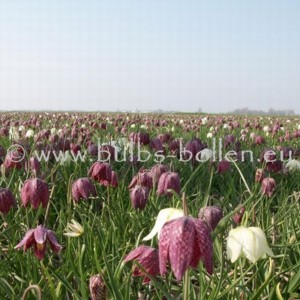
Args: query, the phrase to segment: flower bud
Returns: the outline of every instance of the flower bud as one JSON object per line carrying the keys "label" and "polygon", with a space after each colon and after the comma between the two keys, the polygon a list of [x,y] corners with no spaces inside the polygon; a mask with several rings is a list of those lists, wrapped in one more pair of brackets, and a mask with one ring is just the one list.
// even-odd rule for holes
{"label": "flower bud", "polygon": [[259,168],[259,169],[256,170],[255,177],[255,182],[259,183],[260,181],[260,184],[265,177],[265,173],[264,170]]}
{"label": "flower bud", "polygon": [[119,186],[118,185],[118,177],[116,172],[114,171],[111,172],[111,177],[110,186],[115,187]]}
{"label": "flower bud", "polygon": [[232,218],[233,222],[238,225],[241,223],[245,210],[244,206],[243,208],[242,206],[239,211],[240,212],[235,213]]}

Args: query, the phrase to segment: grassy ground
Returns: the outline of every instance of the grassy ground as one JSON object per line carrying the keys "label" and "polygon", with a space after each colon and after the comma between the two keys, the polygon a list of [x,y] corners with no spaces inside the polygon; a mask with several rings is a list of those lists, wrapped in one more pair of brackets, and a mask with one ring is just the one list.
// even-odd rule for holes
{"label": "grassy ground", "polygon": [[[130,200],[128,185],[140,167],[150,168],[155,164],[153,158],[136,166],[126,162],[111,162],[112,169],[116,171],[119,181],[118,187],[105,187],[94,181],[98,196],[75,204],[71,195],[71,185],[75,179],[86,176],[91,165],[98,158],[90,158],[83,162],[42,162],[41,169],[44,179],[48,184],[52,195],[47,210],[41,207],[37,210],[21,206],[20,191],[24,181],[32,176],[31,171],[12,169],[0,178],[0,186],[11,190],[17,200],[17,206],[5,215],[1,213],[0,234],[0,299],[20,299],[29,285],[37,285],[41,291],[43,299],[89,299],[89,278],[95,274],[101,274],[107,286],[109,299],[158,299],[176,299],[182,296],[185,283],[176,281],[171,271],[164,277],[159,276],[148,285],[142,285],[142,278],[132,278],[132,263],[122,264],[124,256],[141,244],[157,247],[158,242],[156,238],[146,243],[140,240],[150,232],[160,209],[168,207],[182,208],[180,197],[157,197],[155,186],[151,191],[146,208],[142,211],[133,209]],[[284,128],[273,136],[265,133],[262,128],[277,119],[250,117],[250,123],[260,122],[261,128],[250,127],[246,141],[242,143],[242,149],[253,151],[255,161],[239,162],[224,174],[216,174],[216,164],[205,162],[194,165],[189,162],[181,162],[175,158],[169,158],[164,161],[172,170],[179,173],[181,182],[181,192],[186,192],[189,214],[197,218],[200,208],[210,204],[222,207],[224,218],[213,233],[214,273],[208,276],[201,262],[197,269],[188,271],[189,299],[300,299],[300,247],[299,243],[300,227],[300,171],[266,175],[275,178],[276,187],[272,197],[261,195],[261,184],[254,181],[256,167],[264,166],[256,160],[265,147],[275,148],[280,145],[290,146],[295,149],[300,147],[299,138],[278,142],[287,129],[292,133],[298,125],[297,120],[278,119]],[[232,133],[238,140],[246,117],[231,117],[242,126],[231,130],[222,126],[231,122],[226,115],[222,124],[217,124],[218,116],[210,116],[206,124],[199,124],[203,116],[195,115],[108,115],[104,114],[78,115],[79,122],[75,124],[76,116],[57,114],[53,116],[42,114],[36,117],[40,122],[38,127],[29,122],[23,134],[31,127],[36,133],[42,129],[63,129],[65,124],[78,128],[79,134],[82,123],[86,125],[83,131],[90,130],[92,140],[109,141],[125,136],[114,129],[127,127],[126,139],[130,132],[147,131],[152,138],[161,133],[170,132],[174,138],[182,138],[185,142],[195,137],[207,142],[210,148],[212,141],[206,138],[211,126],[220,126],[215,135],[216,140]],[[245,222],[247,226],[257,226],[263,229],[275,257],[264,257],[254,264],[242,257],[233,265],[226,255],[226,238],[230,229],[236,226],[231,217],[240,204],[246,208]],[[48,247],[44,261],[39,261],[30,249],[26,252],[14,249],[29,228],[35,228],[39,223],[54,231],[63,248],[60,254],[54,254]],[[80,237],[68,237],[64,235],[67,224],[73,219],[80,223],[85,231]],[[31,118],[30,114],[1,115],[3,127],[12,127],[4,124],[6,120],[19,121],[19,126]],[[267,143],[255,146],[249,137],[251,132],[262,135]],[[33,137],[26,140],[32,157],[37,147]],[[11,143],[10,137],[1,136],[0,145],[7,149]],[[91,122],[107,124],[107,130],[94,128]],[[37,299],[33,290],[27,295],[27,299]],[[165,120],[166,124],[156,124]],[[72,139],[68,131],[66,137]]]}

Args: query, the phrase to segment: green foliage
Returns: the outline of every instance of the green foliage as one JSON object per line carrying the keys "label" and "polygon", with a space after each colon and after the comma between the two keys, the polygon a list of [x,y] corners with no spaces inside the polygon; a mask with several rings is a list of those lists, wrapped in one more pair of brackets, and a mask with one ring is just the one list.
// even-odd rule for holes
{"label": "green foliage", "polygon": [[[17,207],[2,217],[0,228],[0,299],[20,299],[27,287],[34,284],[40,287],[43,299],[89,299],[89,278],[95,274],[101,274],[107,287],[109,299],[137,299],[141,293],[148,299],[176,299],[183,295],[183,282],[177,283],[171,271],[164,277],[153,278],[149,285],[142,285],[142,278],[132,276],[132,264],[122,262],[126,254],[142,243],[142,238],[149,233],[160,210],[167,207],[181,207],[181,201],[176,197],[157,197],[155,190],[151,191],[146,208],[142,211],[134,210],[131,205],[128,188],[128,184],[141,166],[149,168],[155,164],[153,160],[147,161],[138,167],[125,162],[112,162],[112,167],[119,176],[119,184],[117,188],[101,186],[96,182],[97,197],[74,203],[71,194],[71,184],[75,179],[87,176],[87,172],[94,160],[63,165],[54,162],[42,163],[42,172],[52,191],[46,226],[55,232],[59,242],[63,247],[61,254],[54,254],[48,248],[44,262],[38,261],[30,248],[27,252],[14,249],[29,228],[34,228],[45,221],[46,210],[41,207],[37,210],[22,207],[20,197],[20,188],[25,180],[31,176],[29,172],[12,170],[0,179],[0,186],[10,188],[17,200]],[[189,271],[189,299],[277,299],[299,299],[300,273],[300,209],[299,200],[300,172],[273,175],[278,185],[271,199],[261,195],[260,184],[254,181],[255,168],[262,165],[258,162],[237,162],[236,167],[232,165],[230,171],[223,174],[216,173],[216,167],[209,162],[200,163],[194,166],[187,162],[181,162],[173,158],[169,158],[164,162],[180,175],[182,191],[186,193],[189,213],[196,218],[200,208],[206,205],[218,205],[223,209],[224,217],[213,234],[214,248],[214,272],[212,276],[207,274],[201,263],[197,269]],[[227,258],[225,248],[228,232],[234,225],[231,218],[233,214],[239,210],[239,205],[244,205],[248,214],[248,226],[261,226],[276,257],[261,259],[255,265],[241,258],[233,265]],[[200,116],[181,115],[150,117],[169,120],[168,125],[159,127],[151,125],[147,130],[152,138],[163,132],[169,132],[174,126],[173,137],[183,138],[185,142],[196,136],[205,142],[210,124],[199,126],[193,131],[186,131],[178,120],[200,120]],[[95,141],[99,138],[104,141],[117,138],[120,134],[115,131],[114,125],[108,123],[108,130],[94,130],[93,137]],[[68,237],[63,235],[68,224],[73,219],[82,225],[84,232],[80,237]],[[251,148],[257,159],[265,145],[257,146],[248,141],[241,144],[246,149]],[[131,115],[130,120],[138,125],[128,131],[139,131],[142,124],[142,117]],[[271,147],[277,146],[277,139],[267,136],[266,143]],[[58,118],[58,126],[72,121],[69,116]],[[8,137],[0,137],[0,144],[6,147],[10,144]],[[229,132],[221,128],[216,134],[216,138],[222,137]],[[50,125],[47,118],[43,118],[41,127],[48,129]],[[113,114],[96,117],[97,122],[105,120],[106,116],[117,118]],[[144,244],[158,247],[157,238]],[[37,299],[33,291],[28,293],[27,299]],[[234,129],[230,133],[239,136],[241,129]],[[299,146],[299,140],[290,142],[292,146]],[[252,131],[262,134],[259,129]],[[171,122],[172,117],[178,121]],[[33,140],[30,147],[34,147]]]}

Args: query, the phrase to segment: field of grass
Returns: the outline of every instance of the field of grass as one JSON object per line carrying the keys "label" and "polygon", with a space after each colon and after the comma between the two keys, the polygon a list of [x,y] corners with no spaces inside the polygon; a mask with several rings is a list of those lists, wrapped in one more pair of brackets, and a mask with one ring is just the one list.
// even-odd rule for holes
{"label": "field of grass", "polygon": [[[60,113],[1,113],[0,118],[0,154],[1,170],[0,193],[0,256],[1,260],[0,277],[0,299],[208,299],[300,299],[300,160],[300,118],[294,117],[241,116],[192,114],[156,115],[152,114]],[[168,262],[166,275],[152,274],[142,260],[124,261],[125,257],[136,248],[143,245],[159,249],[160,243],[156,235],[152,240],[142,241],[153,227],[158,213],[165,208],[184,208],[189,219],[197,221],[199,210],[208,206],[218,206],[222,211],[222,219],[209,235],[212,242],[213,271],[210,275],[201,259],[195,268],[184,268],[181,263],[190,266],[189,255],[190,247],[195,247],[194,238],[184,227],[177,247],[168,249],[168,259],[174,249],[180,254],[178,261],[184,272],[183,278],[179,280],[173,275],[175,266]],[[261,228],[274,255],[261,256],[255,263],[241,255],[234,263],[229,259],[227,249],[227,238],[231,230],[240,226]],[[168,185],[168,179],[163,182],[153,176],[151,168],[158,164],[165,166],[167,172],[178,174],[180,182]],[[99,274],[99,285],[93,287],[103,292],[103,296],[92,296],[90,292],[90,277]],[[256,239],[240,236],[236,242],[245,247],[255,248]],[[31,234],[26,243],[16,248],[27,232],[40,226],[46,229]],[[72,185],[77,179],[87,177],[92,185],[88,188]],[[112,149],[104,145],[111,145],[119,152],[118,156],[104,162],[108,154],[103,151]],[[35,177],[46,185],[42,187],[32,183]],[[58,245],[53,245],[52,233],[46,230],[54,231]],[[166,184],[165,192],[160,195],[156,190]],[[135,266],[140,269],[139,276],[133,276]],[[201,218],[205,226],[209,227],[207,218]],[[69,225],[73,220],[78,223],[76,228]],[[195,154],[204,150],[198,157],[202,162],[197,161]],[[192,152],[191,156],[183,152],[185,148]],[[149,282],[144,282],[144,276],[152,278]],[[258,178],[257,168],[261,173],[263,178]],[[133,194],[135,188],[143,189]],[[150,261],[153,265],[159,261]]]}

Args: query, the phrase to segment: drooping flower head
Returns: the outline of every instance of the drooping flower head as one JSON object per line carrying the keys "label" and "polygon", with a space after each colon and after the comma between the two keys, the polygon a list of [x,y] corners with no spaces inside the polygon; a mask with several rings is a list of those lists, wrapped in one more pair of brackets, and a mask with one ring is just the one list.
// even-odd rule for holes
{"label": "drooping flower head", "polygon": [[34,229],[30,229],[25,235],[21,242],[15,246],[15,249],[18,249],[22,247],[25,252],[26,250],[33,246],[33,250],[36,257],[40,260],[44,259],[44,258],[46,251],[46,246],[47,242],[48,242],[53,252],[58,253],[60,252],[62,248],[60,244],[58,243],[55,235],[53,231],[48,229],[41,225],[39,225]]}
{"label": "drooping flower head", "polygon": [[212,274],[213,270],[212,246],[212,242],[209,229],[203,221],[190,217],[185,216],[168,222],[162,227],[159,243],[159,256],[160,272],[163,276],[167,271],[167,262],[169,261],[177,281],[181,280],[183,275],[188,268],[189,267],[196,268],[201,258],[202,259],[206,269],[209,274]]}
{"label": "drooping flower head", "polygon": [[145,207],[147,203],[149,195],[149,188],[145,186],[136,185],[135,187],[130,190],[130,195],[132,206],[133,208],[143,210]]}
{"label": "drooping flower head", "polygon": [[[125,258],[123,262],[127,262],[132,260],[136,260],[145,270],[146,272],[155,277],[159,274],[159,261],[158,250],[154,248],[143,245],[142,245],[137,248],[131,251]],[[150,278],[146,276],[142,270],[137,266],[136,265],[133,272],[133,276],[144,276],[143,284],[150,282]]]}
{"label": "drooping flower head", "polygon": [[86,178],[80,178],[74,181],[72,185],[72,195],[73,199],[77,202],[81,199],[85,199],[85,200],[92,196],[95,196],[96,194],[95,186],[93,184],[89,178],[85,177]]}
{"label": "drooping flower head", "polygon": [[99,162],[95,162],[91,167],[88,173],[89,176],[100,183],[102,185],[107,186],[110,184],[111,180],[111,176],[112,170],[110,164],[106,163]]}
{"label": "drooping flower head", "polygon": [[266,169],[269,173],[273,172],[271,173],[280,173],[278,172],[282,171],[283,167],[283,162],[280,160],[276,160],[272,162],[267,162],[266,165]]}
{"label": "drooping flower head", "polygon": [[205,147],[205,146],[202,142],[202,141],[196,138],[186,143],[185,152],[184,158],[187,160],[191,160],[191,161],[193,165],[197,162],[196,158],[200,159],[199,158],[199,152],[201,152]]}
{"label": "drooping flower head", "polygon": [[242,226],[230,230],[227,240],[227,255],[229,259],[230,259],[232,263],[236,261],[239,257],[245,257],[253,263],[254,263],[260,258],[266,255],[267,253],[270,257],[274,255],[272,251],[269,247],[264,233],[261,228],[257,227],[242,227]]}
{"label": "drooping flower head", "polygon": [[170,189],[175,191],[175,192],[179,194],[180,192],[180,179],[178,173],[172,172],[164,172],[161,176],[158,182],[157,194],[160,196],[161,195],[168,195],[166,196],[170,197],[173,195],[172,192],[169,192]]}
{"label": "drooping flower head", "polygon": [[261,190],[263,195],[268,195],[266,196],[271,197],[275,189],[276,185],[276,183],[274,179],[269,177],[265,178],[264,178],[261,185]]}
{"label": "drooping flower head", "polygon": [[235,136],[230,134],[231,135],[226,135],[224,138],[224,146],[226,150],[230,145],[233,145],[236,139]]}
{"label": "drooping flower head", "polygon": [[6,188],[1,188],[0,191],[0,212],[4,214],[7,214],[12,207],[16,205],[16,201],[15,198],[10,190]]}
{"label": "drooping flower head", "polygon": [[114,161],[116,156],[116,149],[112,145],[106,144],[107,145],[102,145],[100,146],[98,154],[102,161]]}
{"label": "drooping flower head", "polygon": [[44,181],[38,178],[32,178],[34,179],[29,179],[25,181],[23,186],[21,190],[21,199],[24,207],[25,207],[30,203],[31,203],[32,208],[37,209],[41,203],[45,209],[47,205],[49,200],[49,189],[48,184]]}
{"label": "drooping flower head", "polygon": [[214,230],[217,225],[222,218],[223,217],[223,213],[221,208],[217,206],[208,206],[200,209],[198,216],[198,218],[205,222],[209,227],[212,230]]}
{"label": "drooping flower head", "polygon": [[21,148],[16,146],[13,150],[8,152],[5,157],[4,163],[3,164],[6,169],[14,169],[12,168],[20,169],[23,167],[24,163],[25,154]]}
{"label": "drooping flower head", "polygon": [[139,170],[139,171],[132,179],[128,187],[130,189],[134,188],[137,185],[144,186],[150,189],[153,187],[153,173],[149,170],[141,169],[143,170]]}
{"label": "drooping flower head", "polygon": [[164,148],[162,143],[160,139],[157,137],[155,138],[154,138],[151,140],[149,145],[150,149],[152,149],[157,152],[161,151],[162,154],[164,152]]}
{"label": "drooping flower head", "polygon": [[265,177],[265,173],[263,169],[259,168],[258,168],[255,173],[255,182],[259,183],[263,182],[262,181]]}
{"label": "drooping flower head", "polygon": [[227,172],[230,168],[231,164],[230,162],[226,160],[221,160],[223,161],[218,162],[217,169],[217,173],[221,173],[220,174]]}
{"label": "drooping flower head", "polygon": [[129,139],[130,141],[136,144],[145,145],[149,144],[150,140],[149,134],[144,132],[132,132],[131,134],[130,132]]}
{"label": "drooping flower head", "polygon": [[162,174],[168,171],[168,166],[161,164],[158,164],[154,165],[151,169],[152,177],[154,182],[157,183]]}
{"label": "drooping flower head", "polygon": [[30,157],[28,161],[26,161],[25,166],[25,170],[28,171],[32,171],[35,176],[37,176],[39,174],[41,167],[41,165],[39,161],[36,157]]}

